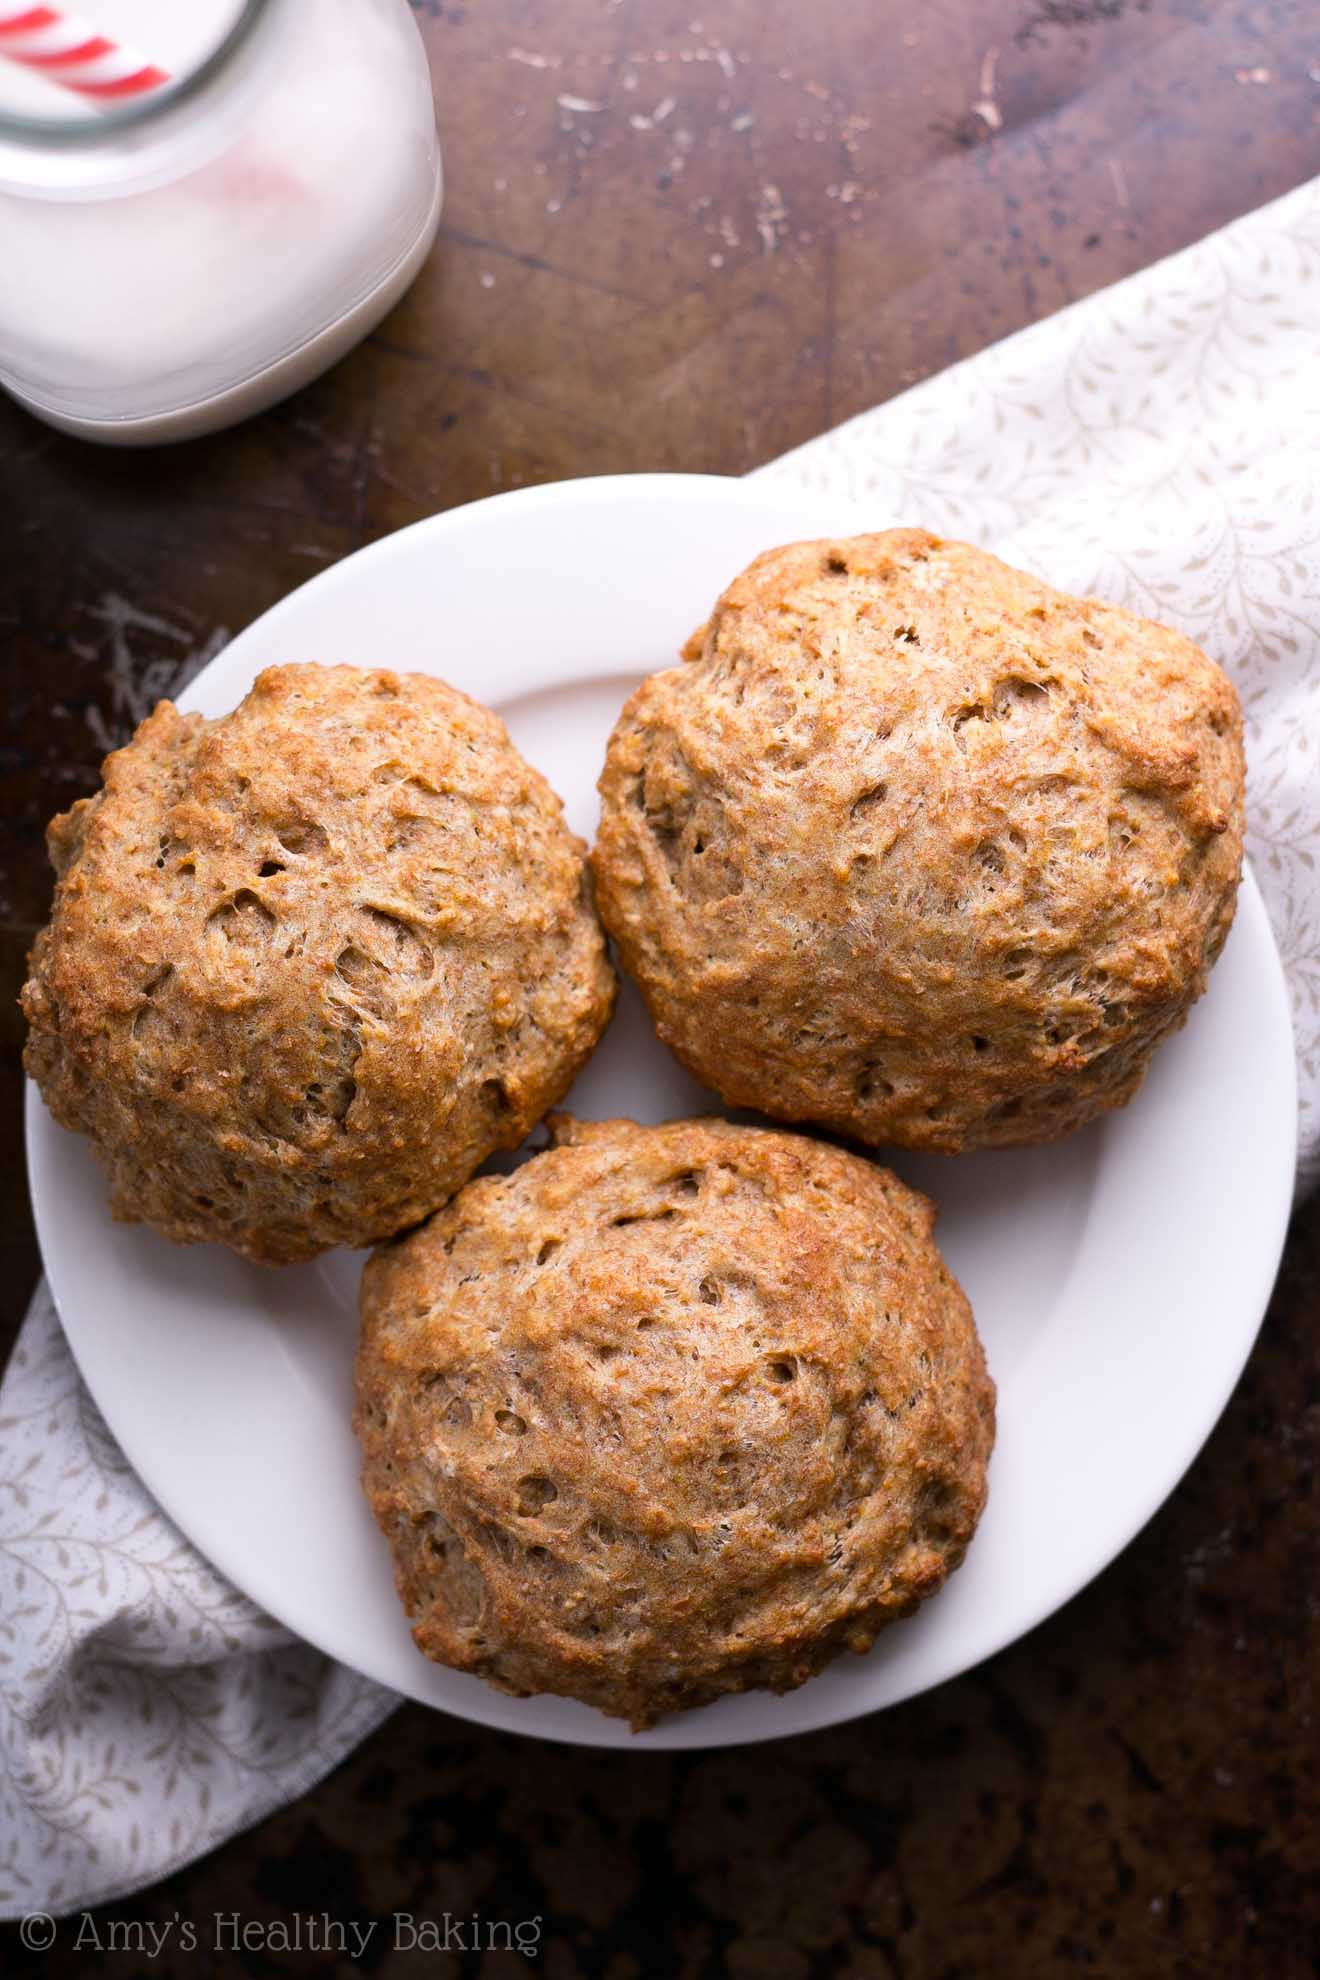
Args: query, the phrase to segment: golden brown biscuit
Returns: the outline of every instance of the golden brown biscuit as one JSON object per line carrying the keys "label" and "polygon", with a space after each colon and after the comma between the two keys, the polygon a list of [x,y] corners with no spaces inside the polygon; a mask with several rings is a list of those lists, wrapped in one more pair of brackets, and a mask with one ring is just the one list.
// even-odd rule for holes
{"label": "golden brown biscuit", "polygon": [[733,582],[685,651],[685,665],[650,677],[628,701],[608,747],[595,866],[602,915],[664,1038],[693,1073],[729,1102],[876,1142],[947,1151],[1052,1139],[1133,1097],[1156,1045],[1184,1022],[1231,925],[1242,855],[1244,762],[1238,697],[1223,673],[1181,634],[1112,607],[1063,595],[973,548],[908,529],[799,545],[767,552]]}
{"label": "golden brown biscuit", "polygon": [[508,1176],[477,1179],[419,1231],[376,1253],[364,1271],[357,1413],[366,1491],[393,1549],[399,1590],[422,1652],[514,1693],[561,1692],[644,1727],[665,1713],[753,1687],[794,1688],[845,1648],[865,1652],[882,1626],[911,1612],[960,1563],[983,1506],[995,1400],[967,1302],[934,1248],[931,1204],[870,1162],[809,1138],[704,1119],[643,1128],[627,1120],[588,1125],[551,1117],[557,1144]]}
{"label": "golden brown biscuit", "polygon": [[615,985],[589,898],[583,853],[547,783],[519,756],[497,716],[433,677],[302,665],[265,670],[234,713],[212,722],[162,702],[126,746],[106,759],[103,790],[54,821],[48,838],[58,878],[51,923],[36,939],[22,1001],[30,1029],[25,1061],[58,1122],[89,1135],[109,1177],[113,1213],[184,1243],[217,1238],[261,1263],[305,1259],[333,1244],[366,1245],[418,1221],[455,1191],[494,1149],[513,1146],[565,1091],[608,1020]]}

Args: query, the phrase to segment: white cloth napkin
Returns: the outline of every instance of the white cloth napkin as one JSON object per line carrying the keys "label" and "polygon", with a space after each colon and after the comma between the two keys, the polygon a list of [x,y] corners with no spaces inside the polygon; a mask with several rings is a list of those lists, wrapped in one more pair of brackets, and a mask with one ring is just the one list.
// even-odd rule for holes
{"label": "white cloth napkin", "polygon": [[[1251,851],[1291,982],[1302,1085],[1301,1183],[1320,1169],[1320,880],[1320,182],[1313,183],[1150,270],[1035,326],[759,472],[863,507],[878,525],[911,521],[982,543],[1068,589],[1092,592],[1181,626],[1235,675],[1249,723]],[[74,1910],[154,1881],[314,1784],[389,1713],[395,1698],[295,1640],[220,1578],[160,1513],[120,1454],[79,1379],[45,1290],[38,1292],[0,1395],[0,1916]]]}

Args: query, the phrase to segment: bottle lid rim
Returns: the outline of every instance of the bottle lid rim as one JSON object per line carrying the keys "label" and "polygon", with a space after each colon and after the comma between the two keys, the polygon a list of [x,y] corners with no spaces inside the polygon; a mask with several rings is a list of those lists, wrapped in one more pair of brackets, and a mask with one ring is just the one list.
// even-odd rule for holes
{"label": "bottle lid rim", "polygon": [[177,111],[180,106],[202,95],[243,49],[274,0],[241,0],[238,14],[215,47],[189,72],[133,101],[98,111],[96,115],[35,117],[0,109],[0,143],[27,145],[51,151],[97,149],[111,145],[128,132],[145,132]]}

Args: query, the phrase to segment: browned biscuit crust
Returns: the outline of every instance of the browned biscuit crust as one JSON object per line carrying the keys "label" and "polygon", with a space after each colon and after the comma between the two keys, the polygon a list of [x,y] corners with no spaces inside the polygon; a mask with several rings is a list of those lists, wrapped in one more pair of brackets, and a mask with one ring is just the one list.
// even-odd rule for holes
{"label": "browned biscuit crust", "polygon": [[478,1178],[419,1231],[376,1253],[364,1271],[357,1395],[366,1492],[393,1549],[399,1590],[422,1652],[514,1693],[561,1692],[645,1727],[663,1714],[750,1687],[793,1688],[845,1648],[865,1652],[882,1626],[911,1612],[960,1563],[984,1502],[995,1398],[967,1302],[934,1247],[932,1205],[873,1163],[805,1137],[702,1119],[644,1128],[626,1120],[587,1125],[551,1117],[558,1144],[506,1177]]}
{"label": "browned biscuit crust", "polygon": [[261,1263],[307,1259],[332,1244],[367,1245],[418,1221],[454,1192],[495,1148],[514,1146],[568,1087],[608,1021],[615,984],[589,897],[583,845],[567,831],[557,797],[514,748],[497,716],[434,677],[302,665],[265,670],[234,713],[212,722],[162,702],[126,746],[106,759],[102,791],[53,821],[48,841],[59,878],[50,925],[37,937],[21,1002],[31,1028],[24,1061],[57,1121],[90,1137],[109,1176],[112,1212],[183,1243],[217,1238]]}
{"label": "browned biscuit crust", "polygon": [[664,1038],[696,1076],[731,1102],[867,1140],[950,1151],[1055,1138],[1134,1095],[1156,1045],[1183,1022],[1230,927],[1242,861],[1244,767],[1239,702],[1227,677],[1181,634],[1112,607],[1063,595],[973,548],[909,529],[796,545],[766,553],[733,582],[685,651],[686,665],[651,676],[628,701],[608,747],[595,866],[602,915]]}

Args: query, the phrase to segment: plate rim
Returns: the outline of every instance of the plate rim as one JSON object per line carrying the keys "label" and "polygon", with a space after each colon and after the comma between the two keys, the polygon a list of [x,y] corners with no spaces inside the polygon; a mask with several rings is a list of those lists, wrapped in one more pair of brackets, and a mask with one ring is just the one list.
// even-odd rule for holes
{"label": "plate rim", "polygon": [[[373,1671],[341,1645],[331,1649],[282,1612],[276,1589],[253,1594],[245,1564],[230,1561],[226,1547],[200,1546],[175,1508],[168,1480],[161,1491],[152,1454],[132,1427],[125,1439],[86,1376],[74,1328],[65,1323],[66,1282],[55,1229],[59,1210],[38,1186],[40,1137],[47,1129],[58,1135],[33,1080],[25,1081],[25,1135],[33,1209],[46,1279],[78,1370],[129,1463],[162,1512],[210,1564],[296,1636],[398,1696],[515,1736],[616,1751],[709,1750],[797,1736],[894,1708],[976,1667],[1028,1635],[1082,1591],[1121,1555],[1173,1494],[1220,1421],[1257,1339],[1274,1286],[1291,1213],[1296,1156],[1297,1068],[1286,978],[1265,905],[1248,861],[1244,860],[1235,925],[1248,926],[1269,980],[1271,1013],[1261,1032],[1271,1053],[1287,1042],[1276,1073],[1286,1064],[1286,1102],[1278,1122],[1272,1228],[1258,1233],[1260,1250],[1250,1313],[1226,1362],[1213,1407],[1157,1469],[1159,1482],[1141,1492],[1143,1511],[1106,1536],[1100,1558],[1062,1568],[1052,1576],[1025,1618],[1019,1609],[995,1643],[967,1658],[955,1649],[949,1666],[890,1701],[856,1703],[847,1691],[821,1698],[821,1708],[781,1728],[703,1728],[709,1713],[678,1714],[650,1733],[633,1735],[600,1713],[582,1731],[512,1725],[503,1709],[513,1702],[479,1684],[471,1705],[419,1697]],[[562,506],[564,500],[612,501],[625,486],[630,499],[656,493],[780,510],[796,502],[807,517],[825,512],[812,496],[745,479],[715,475],[623,474],[579,477],[491,495],[416,521],[349,554],[285,595],[236,635],[178,697],[183,708],[208,679],[222,679],[252,634],[266,635],[309,589],[339,583],[346,568],[402,540],[436,536],[467,525],[477,512]]]}

